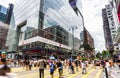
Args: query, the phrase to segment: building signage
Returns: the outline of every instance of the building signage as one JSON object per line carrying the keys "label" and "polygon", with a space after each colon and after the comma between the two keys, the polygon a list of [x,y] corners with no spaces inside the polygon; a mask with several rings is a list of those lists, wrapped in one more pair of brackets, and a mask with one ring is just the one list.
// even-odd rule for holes
{"label": "building signage", "polygon": [[[45,43],[49,44],[60,47],[68,49],[71,49],[71,47],[58,43],[48,39],[38,36],[25,40],[19,41],[19,46],[23,46],[22,45],[26,44],[39,41]],[[24,44],[23,44],[23,43],[24,43]]]}

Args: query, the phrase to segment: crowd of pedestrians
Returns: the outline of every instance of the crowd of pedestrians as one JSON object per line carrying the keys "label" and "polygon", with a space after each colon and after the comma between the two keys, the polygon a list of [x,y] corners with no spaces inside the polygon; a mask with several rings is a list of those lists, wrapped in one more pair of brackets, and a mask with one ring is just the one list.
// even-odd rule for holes
{"label": "crowd of pedestrians", "polygon": [[[73,74],[80,71],[78,70],[80,69],[82,70],[82,74],[86,74],[87,73],[87,69],[85,69],[89,66],[89,62],[90,63],[94,65],[92,66],[96,68],[96,66],[95,66],[97,61],[95,60],[92,61],[88,60],[71,59],[59,59],[49,60],[51,59],[45,60],[47,59],[42,58],[35,60],[36,59],[28,60],[29,59],[23,60],[15,60],[13,61],[7,60],[7,62],[5,58],[2,58],[0,62],[1,63],[0,68],[0,76],[4,76],[7,74],[5,73],[10,73],[11,69],[10,71],[10,65],[12,68],[12,66],[16,67],[17,66],[22,66],[24,70],[25,69],[27,71],[33,70],[33,68],[38,69],[39,69],[39,78],[44,78],[44,69],[49,69],[50,71],[51,78],[54,78],[54,72],[58,72],[59,74],[59,78],[62,78],[63,74],[63,68],[69,70],[67,71],[71,74]],[[115,62],[109,59],[110,60],[99,60],[100,62],[100,67],[103,68],[108,67],[111,68],[107,71],[109,72],[114,66]],[[120,67],[120,58],[117,62],[116,60],[116,64]],[[11,65],[12,64],[14,65]]]}
{"label": "crowd of pedestrians", "polygon": [[[12,67],[20,67],[22,66],[24,70],[29,71],[34,69],[32,68],[37,69],[39,69],[39,75],[40,77],[38,78],[44,78],[44,69],[49,69],[50,71],[51,78],[54,78],[54,72],[58,72],[55,70],[58,70],[59,76],[61,78],[63,75],[63,68],[68,69],[68,72],[72,74],[76,73],[75,72],[75,69],[77,73],[81,67],[83,71],[83,73],[84,73],[88,72],[86,71],[87,63],[86,61],[82,61],[77,59],[73,60],[74,59],[65,59],[63,60],[59,59],[49,60],[51,59],[46,60],[42,58],[41,59],[33,60],[34,59],[30,60],[26,59],[27,60],[14,60],[12,61],[8,59],[6,63],[6,59],[5,62],[9,68]],[[3,62],[2,65],[4,65]],[[9,71],[10,73],[10,70]]]}

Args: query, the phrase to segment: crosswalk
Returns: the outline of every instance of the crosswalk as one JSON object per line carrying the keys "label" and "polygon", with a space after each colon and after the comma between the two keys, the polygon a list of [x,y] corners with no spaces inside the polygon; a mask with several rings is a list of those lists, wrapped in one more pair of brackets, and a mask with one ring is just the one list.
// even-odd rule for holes
{"label": "crosswalk", "polygon": [[[87,73],[86,74],[82,74],[82,70],[80,68],[78,72],[76,70],[75,74],[70,74],[68,71],[68,69],[64,69],[63,72],[63,78],[100,78],[101,72],[102,74],[102,69],[98,68],[96,68],[96,69],[91,67],[90,65],[87,69]],[[22,69],[24,68],[17,68],[15,69],[16,68],[12,69],[12,72],[17,72],[17,77],[15,78],[39,78],[39,70],[33,69],[35,70],[30,71],[26,71]],[[46,69],[44,72],[44,78],[51,78],[50,74],[49,69]],[[54,78],[60,78],[58,77],[59,75],[58,71],[56,68],[56,71],[54,73]]]}

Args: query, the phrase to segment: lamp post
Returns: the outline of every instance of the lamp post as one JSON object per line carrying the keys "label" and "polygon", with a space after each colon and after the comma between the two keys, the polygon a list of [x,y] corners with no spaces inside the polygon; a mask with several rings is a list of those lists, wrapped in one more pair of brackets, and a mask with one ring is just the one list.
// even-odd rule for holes
{"label": "lamp post", "polygon": [[77,29],[77,26],[72,26],[68,29],[71,30],[72,30],[72,41],[73,39],[72,44],[73,42],[72,46],[73,44],[72,50],[71,59],[72,57],[73,52],[74,54],[74,30]]}

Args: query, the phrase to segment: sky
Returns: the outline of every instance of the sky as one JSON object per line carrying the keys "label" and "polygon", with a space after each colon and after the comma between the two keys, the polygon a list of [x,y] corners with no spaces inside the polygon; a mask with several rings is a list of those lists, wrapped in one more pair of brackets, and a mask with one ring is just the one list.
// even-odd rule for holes
{"label": "sky", "polygon": [[[102,9],[106,6],[104,5],[108,4],[108,0],[82,0],[82,11],[84,19],[85,26],[86,28],[90,33],[94,40],[95,48],[96,51],[100,51],[105,50],[105,43],[103,31],[103,24],[102,17],[101,13],[102,15]],[[9,2],[10,3],[13,3],[17,0],[0,0],[0,4],[4,5],[4,6],[8,7]]]}
{"label": "sky", "polygon": [[82,0],[82,6],[83,10],[82,8],[84,18],[85,26],[88,31],[89,31],[92,36],[94,40],[95,48],[96,51],[101,51],[107,49],[105,47],[105,43],[103,30],[103,26],[102,13],[102,9],[105,8],[105,5],[108,4],[108,0]]}

